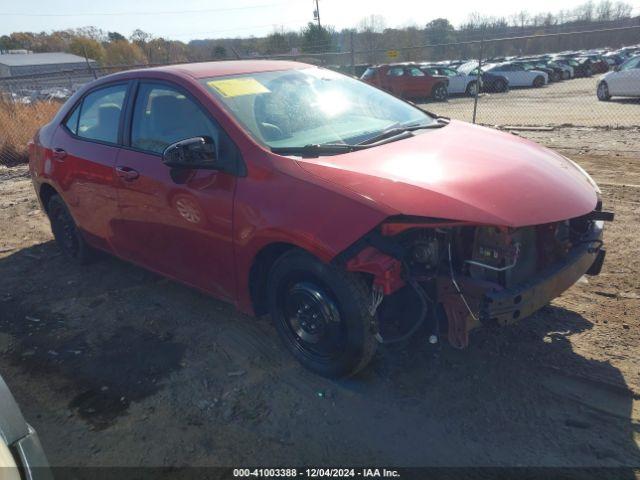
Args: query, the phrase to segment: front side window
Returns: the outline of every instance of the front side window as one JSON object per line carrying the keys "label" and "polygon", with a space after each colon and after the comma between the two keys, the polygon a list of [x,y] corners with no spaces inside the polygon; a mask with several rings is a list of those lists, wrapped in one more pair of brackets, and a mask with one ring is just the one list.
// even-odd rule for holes
{"label": "front side window", "polygon": [[122,84],[103,88],[94,91],[85,97],[80,108],[79,118],[76,131],[69,129],[79,136],[83,138],[111,143],[117,143],[120,117],[122,111],[127,88],[127,84]]}
{"label": "front side window", "polygon": [[170,86],[150,83],[142,83],[139,88],[135,104],[131,132],[131,146],[135,148],[156,153],[162,153],[170,144],[189,138],[207,136],[217,141],[218,129],[197,104],[178,90]]}
{"label": "front side window", "polygon": [[202,83],[257,141],[270,147],[297,147],[330,143],[355,144],[372,137],[388,128],[413,125],[428,125],[436,123],[435,119],[417,108],[365,83],[331,71],[314,67],[302,69],[262,72],[203,79]]}

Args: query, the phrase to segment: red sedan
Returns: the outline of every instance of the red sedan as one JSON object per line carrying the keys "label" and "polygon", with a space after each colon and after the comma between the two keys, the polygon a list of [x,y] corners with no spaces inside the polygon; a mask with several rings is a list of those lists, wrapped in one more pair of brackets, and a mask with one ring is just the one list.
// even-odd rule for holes
{"label": "red sedan", "polygon": [[285,345],[303,365],[325,376],[345,376],[360,370],[371,359],[377,344],[401,341],[420,329],[434,342],[443,337],[459,348],[467,345],[469,331],[482,323],[508,323],[527,316],[569,287],[584,273],[597,274],[603,262],[602,224],[612,216],[602,210],[597,186],[579,166],[558,154],[519,137],[433,115],[380,90],[340,74],[296,62],[240,61],[181,65],[119,73],[96,80],[75,94],[48,125],[43,126],[30,144],[30,170],[34,186],[62,252],[71,259],[87,263],[95,249],[105,251],[233,303],[245,313],[270,314]]}
{"label": "red sedan", "polygon": [[388,64],[369,67],[362,75],[361,80],[392,93],[397,96],[403,98],[431,98],[437,101],[443,101],[447,99],[449,79],[444,75],[434,75],[422,69],[416,64]]}

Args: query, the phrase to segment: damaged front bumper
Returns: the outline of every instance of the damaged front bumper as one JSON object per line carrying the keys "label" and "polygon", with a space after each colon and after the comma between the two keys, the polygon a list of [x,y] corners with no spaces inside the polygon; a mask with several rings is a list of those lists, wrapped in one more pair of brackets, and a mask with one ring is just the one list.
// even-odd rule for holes
{"label": "damaged front bumper", "polygon": [[602,230],[603,222],[595,222],[591,233],[591,237],[573,248],[562,262],[549,267],[524,284],[497,292],[488,292],[483,296],[480,312],[480,320],[484,322],[494,322],[504,325],[528,316],[541,308],[570,287],[584,274],[595,275],[599,274],[603,263],[606,252],[602,247]]}
{"label": "damaged front bumper", "polygon": [[[453,347],[464,348],[469,344],[469,332],[480,325],[494,324],[505,325],[527,317],[547,304],[570,287],[584,274],[599,275],[605,256],[602,239],[604,222],[613,220],[613,214],[598,209],[576,220],[588,224],[585,231],[571,241],[571,246],[562,256],[516,283],[511,284],[475,274],[459,266],[466,264],[467,258],[451,254],[458,226],[421,222],[385,223],[378,232],[373,232],[345,252],[347,270],[366,273],[372,276],[372,291],[377,301],[372,301],[372,313],[381,305],[383,315],[378,315],[377,330],[384,328],[388,321],[409,316],[408,323],[414,326],[405,330],[413,332],[426,318],[434,338],[443,334]],[[402,244],[402,236],[405,232],[430,230],[435,233],[418,238],[428,238],[427,245],[437,241],[441,246],[440,260],[437,267],[427,270],[411,268],[408,255],[416,243]],[[427,299],[428,308],[407,308],[412,292],[420,300]],[[407,335],[388,336],[383,333],[380,337],[384,343],[404,339]],[[426,254],[420,258],[430,257]]]}
{"label": "damaged front bumper", "polygon": [[438,296],[447,315],[448,323],[448,340],[454,347],[463,348],[467,346],[469,331],[482,324],[491,324],[506,325],[531,315],[572,286],[583,274],[594,275],[599,274],[606,254],[602,240],[604,222],[599,220],[592,223],[592,227],[582,241],[571,249],[563,260],[551,265],[525,282],[510,288],[504,288],[498,285],[469,277],[460,277],[454,285],[451,277],[443,276],[438,278]]}

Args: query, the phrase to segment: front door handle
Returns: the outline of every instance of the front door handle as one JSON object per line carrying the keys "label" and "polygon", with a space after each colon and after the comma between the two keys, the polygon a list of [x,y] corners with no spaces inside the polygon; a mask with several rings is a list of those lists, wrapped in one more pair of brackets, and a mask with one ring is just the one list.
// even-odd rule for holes
{"label": "front door handle", "polygon": [[52,157],[56,160],[61,161],[63,161],[67,155],[67,153],[64,149],[60,148],[54,148],[52,153]]}
{"label": "front door handle", "polygon": [[116,174],[125,180],[129,181],[133,181],[139,177],[139,172],[132,168],[125,166],[116,166]]}

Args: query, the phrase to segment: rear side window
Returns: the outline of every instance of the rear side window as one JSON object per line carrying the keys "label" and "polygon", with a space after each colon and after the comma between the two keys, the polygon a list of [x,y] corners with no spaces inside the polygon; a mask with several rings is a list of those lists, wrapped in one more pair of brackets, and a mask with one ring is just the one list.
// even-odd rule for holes
{"label": "rear side window", "polygon": [[620,70],[622,71],[640,68],[640,55],[639,57],[633,58],[621,66]]}
{"label": "rear side window", "polygon": [[387,73],[388,76],[392,76],[396,77],[403,76],[404,74],[404,68],[402,67],[396,67],[389,69]]}
{"label": "rear side window", "polygon": [[158,153],[162,153],[166,147],[175,142],[194,137],[207,136],[213,138],[218,146],[218,129],[200,107],[180,91],[169,86],[147,83],[141,83],[135,104],[131,135],[131,146],[143,150]]}
{"label": "rear side window", "polygon": [[69,115],[67,119],[64,124],[68,130],[72,132],[73,134],[77,134],[78,126],[78,119],[79,117],[80,107],[78,104],[74,109],[70,116]]}
{"label": "rear side window", "polygon": [[85,97],[80,108],[80,112],[76,131],[74,133],[83,138],[111,143],[117,143],[119,123],[127,88],[127,85],[123,84],[103,88],[95,91]]}
{"label": "rear side window", "polygon": [[407,73],[408,72],[410,76],[415,77],[424,77],[425,75],[419,68],[415,67],[410,67],[412,68],[407,69]]}
{"label": "rear side window", "polygon": [[363,73],[361,78],[367,80],[365,79],[369,79],[373,77],[377,71],[377,69],[373,68],[367,68],[367,70]]}

